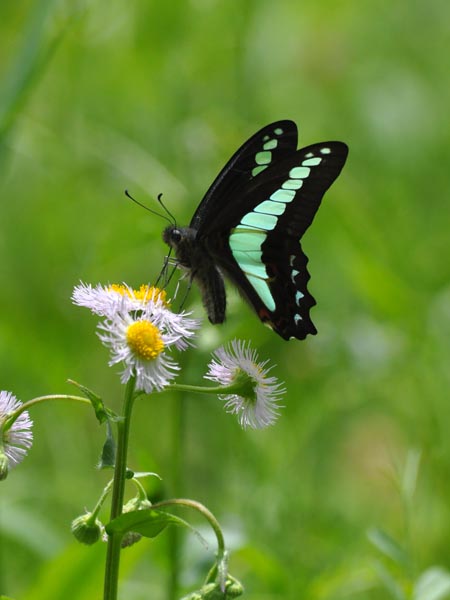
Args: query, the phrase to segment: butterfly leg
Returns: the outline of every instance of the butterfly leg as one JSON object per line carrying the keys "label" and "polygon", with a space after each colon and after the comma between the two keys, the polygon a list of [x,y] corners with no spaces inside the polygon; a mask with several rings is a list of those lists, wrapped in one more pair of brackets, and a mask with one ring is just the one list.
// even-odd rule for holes
{"label": "butterfly leg", "polygon": [[164,289],[167,285],[168,281],[167,271],[168,273],[168,268],[170,257],[170,253],[169,251],[169,255],[165,257],[164,261],[163,266],[160,273],[157,278],[155,283],[155,287],[158,287],[160,281],[163,280],[163,284],[162,286]]}
{"label": "butterfly leg", "polygon": [[[189,279],[188,284],[183,297],[182,301],[180,305],[180,311],[183,310],[184,306],[186,302],[192,286],[193,281],[193,277],[191,276]],[[185,276],[184,274],[183,279]]]}

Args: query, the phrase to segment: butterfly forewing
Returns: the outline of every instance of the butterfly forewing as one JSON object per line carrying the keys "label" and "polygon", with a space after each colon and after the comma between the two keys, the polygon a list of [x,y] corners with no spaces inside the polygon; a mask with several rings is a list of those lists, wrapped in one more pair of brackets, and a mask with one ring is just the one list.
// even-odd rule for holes
{"label": "butterfly forewing", "polygon": [[270,166],[282,160],[296,151],[298,137],[296,124],[288,120],[282,120],[267,126],[260,130],[242,145],[230,159],[211,185],[193,216],[190,226],[202,233],[203,230],[209,230],[210,219],[216,214],[217,210],[234,203],[236,198],[241,196],[242,192],[250,182],[256,178]]}

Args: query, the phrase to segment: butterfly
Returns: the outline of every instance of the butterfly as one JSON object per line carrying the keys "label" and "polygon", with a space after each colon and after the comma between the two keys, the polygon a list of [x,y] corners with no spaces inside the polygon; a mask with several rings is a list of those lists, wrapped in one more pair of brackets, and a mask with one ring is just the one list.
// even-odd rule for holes
{"label": "butterfly", "polygon": [[175,252],[177,266],[185,270],[200,289],[204,306],[211,323],[218,324],[225,320],[226,306],[224,275],[230,280],[253,308],[261,321],[286,340],[295,338],[300,340],[317,331],[310,317],[310,309],[317,303],[306,287],[310,276],[307,269],[308,260],[299,242],[312,222],[324,194],[338,176],[344,165],[348,154],[348,145],[338,141],[313,144],[297,150],[298,133],[296,124],[289,120],[281,120],[265,126],[246,141],[228,161],[209,188],[194,214],[188,227],[168,226],[163,233],[163,239]]}

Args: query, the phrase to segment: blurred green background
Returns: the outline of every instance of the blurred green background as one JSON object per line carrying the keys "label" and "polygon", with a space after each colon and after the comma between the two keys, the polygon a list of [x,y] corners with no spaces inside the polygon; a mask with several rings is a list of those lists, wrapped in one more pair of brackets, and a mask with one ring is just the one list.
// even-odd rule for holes
{"label": "blurred green background", "polygon": [[[252,340],[262,359],[270,359],[288,390],[279,422],[267,431],[244,432],[216,399],[184,397],[183,482],[178,494],[204,502],[222,522],[232,549],[231,572],[244,582],[248,599],[370,600],[450,598],[446,569],[450,567],[450,407],[449,403],[450,267],[448,169],[450,158],[448,57],[450,5],[442,0],[399,2],[205,0],[154,2],[26,0],[0,3],[0,271],[3,288],[0,298],[0,389],[12,390],[22,401],[47,393],[70,393],[69,377],[93,388],[118,409],[123,392],[116,372],[107,367],[108,355],[95,336],[96,319],[69,301],[77,282],[126,282],[135,285],[156,279],[166,251],[160,236],[165,223],[133,205],[122,195],[125,187],[150,207],[159,192],[180,223],[187,223],[207,187],[233,151],[262,125],[288,117],[299,124],[301,145],[338,138],[351,147],[347,166],[328,194],[303,243],[312,276],[309,288],[319,302],[312,315],[320,335],[287,343],[263,327],[230,289],[228,322],[219,329],[205,323],[196,348],[185,355],[181,382],[200,383],[212,349],[235,337]],[[90,411],[79,405],[43,404],[33,410],[35,443],[25,461],[1,486],[1,591],[18,599],[100,599],[105,546],[81,547],[72,540],[69,521],[94,504],[109,474],[94,470],[104,436]],[[163,483],[148,482],[151,499],[170,497],[174,418],[180,399],[167,393],[137,403],[129,466],[161,473]],[[153,541],[145,540],[122,554],[122,599],[166,598],[168,534]],[[187,536],[181,592],[197,588],[213,555]],[[188,302],[199,316],[203,313],[195,290]]]}

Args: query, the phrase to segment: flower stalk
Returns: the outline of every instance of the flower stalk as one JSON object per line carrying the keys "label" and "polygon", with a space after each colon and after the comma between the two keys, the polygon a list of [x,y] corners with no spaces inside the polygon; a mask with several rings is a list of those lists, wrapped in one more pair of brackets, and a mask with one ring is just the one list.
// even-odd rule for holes
{"label": "flower stalk", "polygon": [[[121,514],[123,505],[126,476],[126,470],[130,427],[133,404],[136,397],[135,390],[136,377],[131,377],[126,385],[123,412],[123,418],[117,421],[117,449],[113,485],[110,520],[112,520]],[[121,537],[116,533],[111,533],[108,538],[104,588],[104,600],[116,600],[117,598],[121,543]]]}
{"label": "flower stalk", "polygon": [[155,510],[159,510],[166,507],[179,506],[188,507],[198,511],[205,517],[215,534],[217,542],[217,556],[218,560],[222,559],[226,553],[225,542],[221,528],[216,518],[211,511],[210,511],[202,504],[194,500],[182,498],[176,498],[163,501],[153,504],[152,508]]}
{"label": "flower stalk", "polygon": [[242,382],[238,381],[229,385],[211,386],[200,386],[187,384],[173,383],[166,390],[173,391],[181,391],[194,393],[215,395],[224,394],[238,394],[243,391],[243,387]]}
{"label": "flower stalk", "polygon": [[31,407],[37,404],[44,402],[56,400],[64,400],[75,401],[83,403],[90,405],[90,401],[85,398],[77,396],[72,395],[56,394],[51,395],[47,395],[34,398],[22,404],[8,416],[5,420],[4,425],[4,429],[7,430],[11,425],[22,413],[26,411]]}

